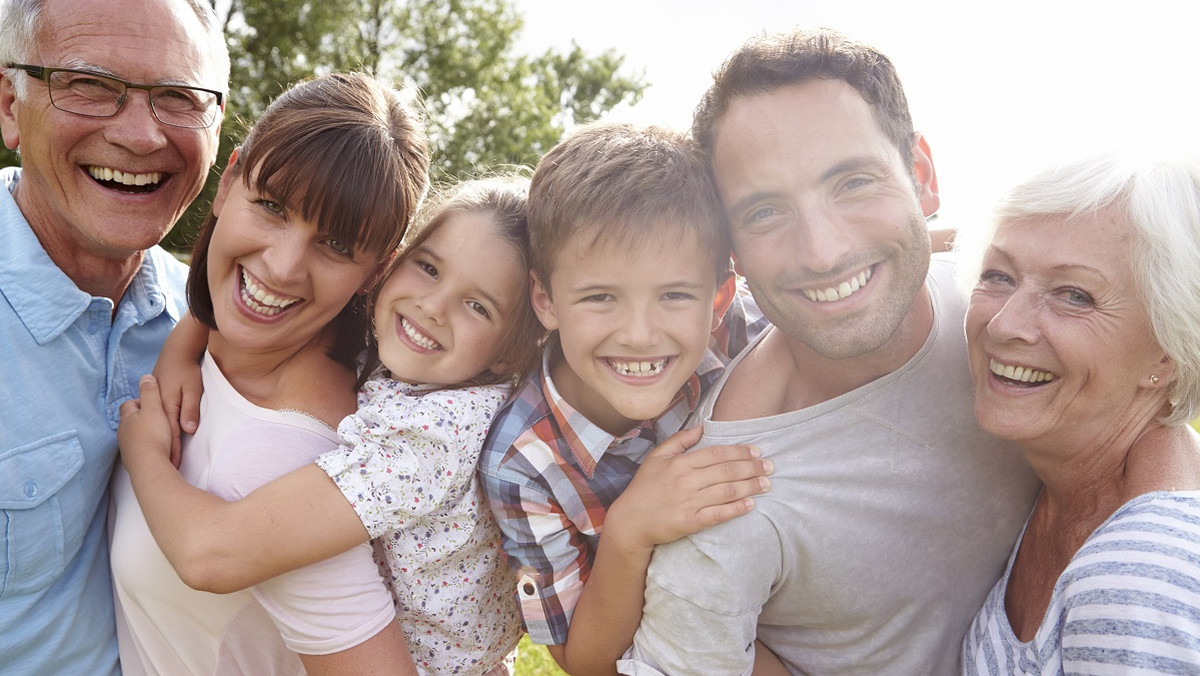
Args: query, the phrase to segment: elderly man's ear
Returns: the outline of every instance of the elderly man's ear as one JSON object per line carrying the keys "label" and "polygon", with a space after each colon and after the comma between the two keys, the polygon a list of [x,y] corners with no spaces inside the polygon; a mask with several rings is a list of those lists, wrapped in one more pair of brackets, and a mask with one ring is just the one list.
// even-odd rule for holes
{"label": "elderly man's ear", "polygon": [[11,150],[18,150],[19,140],[19,133],[16,122],[16,112],[13,107],[17,104],[14,85],[9,76],[0,76],[0,129],[5,147]]}

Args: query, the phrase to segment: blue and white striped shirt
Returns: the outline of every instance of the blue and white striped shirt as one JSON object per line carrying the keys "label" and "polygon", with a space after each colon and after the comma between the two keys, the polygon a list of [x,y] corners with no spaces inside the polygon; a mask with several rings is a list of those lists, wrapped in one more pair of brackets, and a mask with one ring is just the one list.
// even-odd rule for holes
{"label": "blue and white striped shirt", "polygon": [[1200,491],[1147,493],[1124,504],[1084,542],[1056,583],[1047,611],[1033,640],[1024,643],[1016,637],[1005,612],[1004,599],[1015,552],[1002,579],[995,585],[965,638],[963,649],[964,674],[1200,674]]}

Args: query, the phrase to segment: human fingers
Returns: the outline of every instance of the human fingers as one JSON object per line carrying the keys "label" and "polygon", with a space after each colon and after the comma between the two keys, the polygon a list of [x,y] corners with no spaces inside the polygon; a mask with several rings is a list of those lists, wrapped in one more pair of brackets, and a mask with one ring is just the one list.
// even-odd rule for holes
{"label": "human fingers", "polygon": [[653,449],[647,454],[646,458],[657,458],[682,454],[697,443],[703,435],[703,429],[700,425],[677,432],[671,436]]}

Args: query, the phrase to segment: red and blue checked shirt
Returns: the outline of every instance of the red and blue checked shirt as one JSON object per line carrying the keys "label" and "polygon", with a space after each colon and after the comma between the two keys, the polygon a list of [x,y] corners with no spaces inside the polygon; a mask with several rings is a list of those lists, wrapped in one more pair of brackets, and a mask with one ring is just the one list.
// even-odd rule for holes
{"label": "red and blue checked shirt", "polygon": [[[499,524],[504,551],[513,570],[524,624],[534,644],[565,645],[571,616],[590,571],[608,508],[629,484],[646,454],[662,440],[680,430],[706,390],[718,379],[728,358],[710,349],[665,413],[615,438],[584,417],[561,397],[549,375],[548,358],[558,346],[553,342],[543,355],[542,365],[509,400],[494,422],[480,460],[481,481]],[[768,325],[742,284],[740,290],[713,339],[722,353],[734,355]]]}

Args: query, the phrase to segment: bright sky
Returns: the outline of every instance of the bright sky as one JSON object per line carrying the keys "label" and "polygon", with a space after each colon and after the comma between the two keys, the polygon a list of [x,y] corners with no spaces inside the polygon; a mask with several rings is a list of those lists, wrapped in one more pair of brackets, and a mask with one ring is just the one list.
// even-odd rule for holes
{"label": "bright sky", "polygon": [[652,84],[634,109],[614,113],[613,118],[687,128],[693,107],[709,83],[712,71],[746,38],[758,32],[784,30],[796,26],[827,26],[877,46],[894,61],[906,89],[916,126],[930,141],[942,195],[939,226],[964,228],[982,218],[1008,187],[1054,162],[1112,149],[1200,153],[1200,36],[1196,29],[1200,6],[1192,0],[1010,0],[979,3],[966,0],[604,0],[514,0],[525,20],[524,49],[537,53],[551,46],[565,48],[573,39],[592,54],[611,48],[626,56],[626,66]]}

